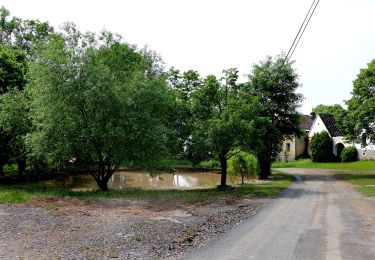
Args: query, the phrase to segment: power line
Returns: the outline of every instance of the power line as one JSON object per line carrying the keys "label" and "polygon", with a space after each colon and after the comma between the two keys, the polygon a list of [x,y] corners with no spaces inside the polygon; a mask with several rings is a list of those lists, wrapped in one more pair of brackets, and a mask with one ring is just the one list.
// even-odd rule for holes
{"label": "power line", "polygon": [[[285,58],[281,67],[283,67],[286,62],[290,62],[289,61],[295,50],[297,46],[311,19],[315,11],[318,4],[319,4],[320,0],[316,1],[316,0],[313,0],[313,1],[299,29],[287,54],[285,57]],[[315,7],[314,6],[315,3]],[[311,11],[312,9],[312,13]],[[307,23],[306,21],[307,19]],[[301,31],[302,29],[302,33]]]}
{"label": "power line", "polygon": [[286,62],[289,62],[290,59],[294,53],[295,50],[301,39],[303,34],[309,23],[315,11],[318,4],[319,4],[320,0],[318,0],[317,3],[314,8],[307,22],[305,27],[304,28],[297,41],[291,53],[290,54],[289,59],[288,57]]}

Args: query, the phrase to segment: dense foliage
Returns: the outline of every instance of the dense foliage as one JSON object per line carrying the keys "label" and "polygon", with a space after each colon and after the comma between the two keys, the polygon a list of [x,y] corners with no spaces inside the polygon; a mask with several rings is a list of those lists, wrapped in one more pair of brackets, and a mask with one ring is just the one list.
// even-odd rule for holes
{"label": "dense foliage", "polygon": [[197,160],[202,160],[213,155],[219,159],[221,168],[221,187],[226,186],[227,170],[227,161],[229,152],[237,147],[247,148],[254,142],[252,138],[245,138],[256,132],[255,125],[257,114],[257,100],[254,96],[250,96],[245,92],[244,85],[237,84],[238,72],[236,69],[224,70],[224,76],[221,82],[215,76],[210,75],[205,78],[202,83],[192,94],[191,104],[192,118],[194,119],[192,123],[192,131],[187,143],[187,150],[190,155]]}
{"label": "dense foliage", "polygon": [[315,162],[327,162],[332,160],[333,158],[333,142],[330,136],[327,131],[322,131],[322,132],[314,134],[311,140],[311,151],[312,161]]}
{"label": "dense foliage", "polygon": [[40,47],[39,43],[44,42],[48,40],[49,35],[53,34],[54,30],[47,22],[41,22],[37,20],[23,20],[17,17],[10,17],[10,12],[2,6],[0,9],[0,43],[8,46],[12,46],[13,48],[21,51],[30,59],[34,50]]}
{"label": "dense foliage", "polygon": [[350,162],[357,161],[358,159],[358,152],[356,148],[351,146],[352,147],[345,147],[341,153],[340,156],[341,161],[344,162]]}
{"label": "dense foliage", "polygon": [[298,81],[298,76],[296,72],[289,63],[284,64],[284,57],[278,57],[275,59],[269,57],[258,65],[254,65],[251,73],[249,76],[249,81],[246,85],[250,94],[254,96],[258,97],[260,112],[258,120],[257,129],[259,143],[253,144],[252,149],[257,156],[260,167],[260,178],[267,178],[271,173],[271,163],[275,161],[281,149],[282,141],[286,138],[295,135],[300,136],[299,122],[300,120],[298,109],[303,98],[301,94],[295,92],[300,85]]}
{"label": "dense foliage", "polygon": [[18,164],[18,171],[21,176],[26,170],[27,152],[25,142],[25,138],[31,129],[31,124],[30,120],[28,116],[29,109],[28,104],[29,100],[26,93],[15,89],[8,92],[0,96],[0,124],[2,127],[2,132],[7,138],[7,149],[9,149],[7,156],[8,161],[15,162]]}
{"label": "dense foliage", "polygon": [[335,118],[337,118],[341,116],[341,115],[345,110],[342,106],[338,104],[330,105],[325,105],[321,104],[313,108],[313,113],[314,112],[317,114],[327,114],[335,116]]}
{"label": "dense foliage", "polygon": [[64,167],[70,160],[88,168],[102,190],[108,190],[107,183],[115,170],[120,166],[128,166],[141,165],[151,170],[155,168],[165,152],[166,128],[166,114],[164,110],[167,106],[168,95],[164,77],[154,74],[142,55],[131,47],[105,35],[82,34],[74,26],[68,25],[63,35],[54,36],[38,54],[38,58],[30,66],[30,83],[28,87],[32,97],[31,107],[33,124],[36,128],[26,137],[33,157],[44,157],[48,164],[57,167]]}
{"label": "dense foliage", "polygon": [[246,152],[242,151],[238,151],[233,154],[228,161],[228,172],[231,174],[236,176],[240,176],[242,181],[242,184],[244,184],[244,179],[257,176],[259,167],[258,166],[257,160],[255,156]]}
{"label": "dense foliage", "polygon": [[353,82],[353,86],[352,97],[346,103],[348,107],[348,110],[342,124],[342,128],[348,141],[359,141],[364,147],[370,142],[375,143],[375,69],[375,60],[373,60],[369,63],[367,68],[361,69],[357,77]]}
{"label": "dense foliage", "polygon": [[265,178],[269,177],[271,164],[280,150],[283,139],[298,133],[299,120],[297,109],[302,98],[296,91],[299,85],[298,76],[290,64],[284,64],[284,59],[280,57],[274,59],[269,57],[252,68],[248,82],[238,84],[239,72],[235,67],[224,71],[221,78],[212,75],[202,78],[197,71],[191,70],[183,72],[173,68],[165,72],[159,56],[147,49],[139,49],[124,42],[120,36],[107,31],[97,34],[89,32],[81,33],[74,24],[65,24],[60,31],[55,31],[48,23],[11,17],[6,8],[0,8],[0,176],[5,163],[17,163],[20,174],[27,170],[58,170],[74,167],[89,170],[102,190],[108,190],[107,181],[119,166],[142,167],[154,172],[165,159],[189,159],[195,166],[204,161],[219,161],[221,169],[221,187],[226,186],[227,162],[233,150],[253,153],[258,159],[260,167],[259,176]]}

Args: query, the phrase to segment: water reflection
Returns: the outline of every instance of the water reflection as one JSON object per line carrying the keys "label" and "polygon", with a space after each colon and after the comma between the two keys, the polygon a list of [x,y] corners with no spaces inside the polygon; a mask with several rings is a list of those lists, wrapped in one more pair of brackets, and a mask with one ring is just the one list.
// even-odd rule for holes
{"label": "water reflection", "polygon": [[[218,185],[220,182],[220,174],[200,172],[179,172],[175,174],[163,173],[152,178],[147,172],[133,171],[121,171],[115,173],[108,182],[109,189],[141,188],[166,189],[181,189],[203,187],[212,187]],[[97,188],[96,182],[90,174],[79,174],[66,177],[63,177],[47,181],[47,183],[62,186],[76,190],[88,190]],[[234,183],[240,180],[237,178],[229,177],[229,182]]]}

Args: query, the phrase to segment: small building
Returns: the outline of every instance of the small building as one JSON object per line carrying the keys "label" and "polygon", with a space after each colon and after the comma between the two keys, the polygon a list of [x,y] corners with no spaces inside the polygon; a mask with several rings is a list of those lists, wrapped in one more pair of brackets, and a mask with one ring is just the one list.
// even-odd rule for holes
{"label": "small building", "polygon": [[333,141],[333,154],[338,157],[339,157],[344,147],[355,146],[358,152],[358,156],[360,160],[375,160],[375,145],[368,142],[365,145],[358,142],[347,142],[344,137],[344,136],[337,126],[335,118],[333,115],[325,114],[319,114],[311,113],[311,115],[302,115],[300,127],[302,134],[300,137],[294,136],[291,138],[283,140],[282,150],[279,154],[278,161],[292,161],[304,156],[311,156],[310,143],[314,134],[324,131],[328,132]]}
{"label": "small building", "polygon": [[[320,132],[324,131],[328,132],[333,141],[333,154],[338,157],[339,157],[342,151],[346,147],[353,146],[357,148],[358,154],[358,158],[361,160],[375,160],[375,145],[367,142],[367,144],[362,144],[359,142],[347,142],[344,137],[343,133],[337,127],[335,118],[333,115],[323,114],[316,115],[316,116],[309,133],[309,139],[310,141],[314,134]],[[309,152],[310,156],[311,154],[310,150]]]}
{"label": "small building", "polygon": [[300,137],[294,136],[288,139],[284,139],[282,146],[282,150],[279,154],[278,161],[292,161],[297,159],[301,157],[308,156],[309,146],[309,133],[312,125],[314,121],[314,115],[302,115],[300,126],[302,132]]}
{"label": "small building", "polygon": [[[336,125],[336,121],[334,116],[332,115],[324,114],[320,114],[315,116],[315,119],[310,130],[309,135],[309,140],[312,140],[311,139],[315,133],[318,133],[324,131],[328,132],[333,141],[333,153],[334,155],[339,157],[342,151],[345,147],[352,146],[352,143],[350,143],[346,142],[343,135]],[[311,155],[311,153],[309,150],[309,154]]]}

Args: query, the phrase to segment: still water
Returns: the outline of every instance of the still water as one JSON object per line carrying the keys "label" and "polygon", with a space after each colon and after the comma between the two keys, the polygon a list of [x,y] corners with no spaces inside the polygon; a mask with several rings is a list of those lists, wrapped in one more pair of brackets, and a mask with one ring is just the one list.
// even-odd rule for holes
{"label": "still water", "polygon": [[[150,176],[150,174],[146,172],[136,171],[119,171],[112,176],[108,183],[110,189],[142,188],[161,189],[185,189],[190,188],[213,187],[220,183],[220,174],[200,172],[179,172],[174,174],[164,173],[154,177]],[[91,174],[78,174],[65,177],[60,177],[52,180],[44,181],[48,184],[63,186],[77,191],[82,190],[88,190],[97,189],[97,185]],[[239,179],[234,177],[228,176],[228,183],[238,183]]]}

